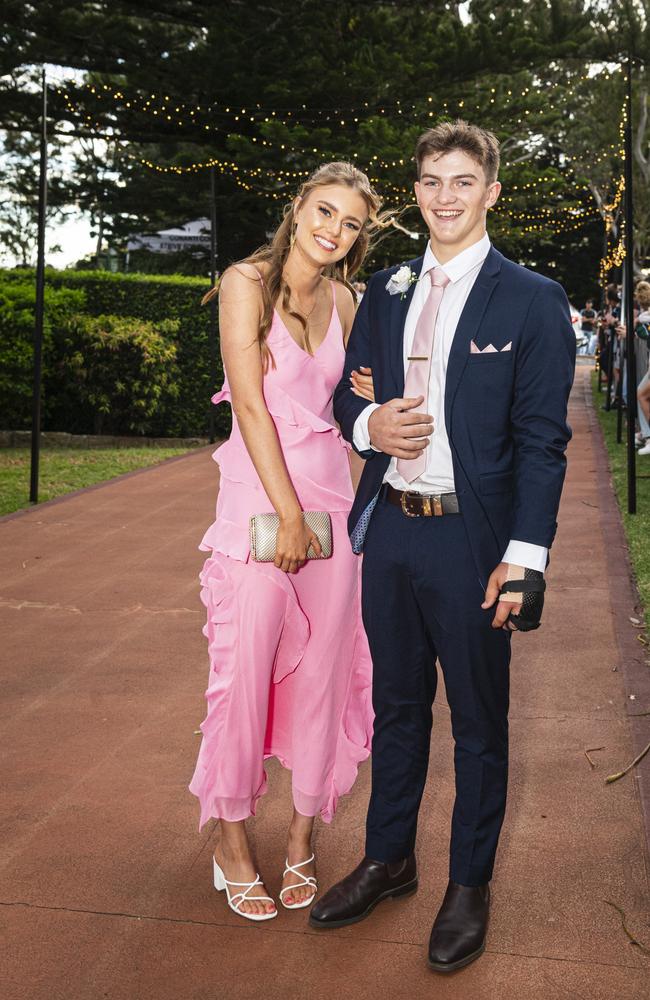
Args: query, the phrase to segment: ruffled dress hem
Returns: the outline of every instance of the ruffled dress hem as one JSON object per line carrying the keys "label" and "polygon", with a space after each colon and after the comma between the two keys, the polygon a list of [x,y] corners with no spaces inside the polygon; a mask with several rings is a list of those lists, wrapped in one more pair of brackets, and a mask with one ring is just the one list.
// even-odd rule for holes
{"label": "ruffled dress hem", "polygon": [[[332,823],[340,798],[350,793],[357,777],[359,767],[370,755],[370,747],[358,747],[356,755],[347,762],[343,786],[337,787],[333,784],[325,795],[317,796],[306,793],[293,786],[292,791],[293,804],[300,814],[309,817],[319,817],[326,823]],[[265,772],[264,780],[251,798],[237,798],[221,796],[213,796],[209,805],[200,811],[199,832],[210,819],[216,820],[223,819],[229,822],[243,821],[256,815],[258,803],[268,792],[268,780]],[[269,752],[264,754],[264,760],[275,759],[288,771],[294,770],[287,759],[279,752]],[[192,781],[188,787],[192,793],[202,800],[202,791],[198,786],[198,782]]]}

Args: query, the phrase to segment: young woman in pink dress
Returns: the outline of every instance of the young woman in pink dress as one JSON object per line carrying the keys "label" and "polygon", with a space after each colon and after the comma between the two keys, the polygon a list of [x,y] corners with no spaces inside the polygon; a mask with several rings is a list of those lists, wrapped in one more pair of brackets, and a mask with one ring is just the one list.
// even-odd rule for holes
{"label": "young woman in pink dress", "polygon": [[[345,521],[353,500],[348,451],[332,416],[332,395],[343,368],[345,348],[354,317],[354,293],[348,282],[364,259],[381,204],[365,175],[349,163],[330,163],[319,168],[301,188],[269,245],[224,272],[219,291],[220,342],[227,380],[212,402],[229,401],[233,411],[232,436],[213,454],[221,469],[216,518],[200,545],[210,553],[201,575],[202,599],[206,606],[210,667],[203,738],[190,790],[200,799],[200,827],[210,818],[219,818],[220,835],[214,857],[215,888],[225,889],[230,907],[252,921],[270,919],[278,913],[251,857],[245,825],[266,789],[265,758],[275,756],[292,771],[293,807],[280,900],[287,909],[310,905],[317,889],[311,840],[315,816],[331,822],[339,796],[351,790],[359,763],[368,756],[372,735],[371,662],[360,614],[359,558],[351,552]],[[249,546],[249,519],[254,514],[276,511],[280,518],[275,563],[253,562]],[[302,510],[327,511],[331,517],[333,545],[332,558],[306,561],[310,544],[319,553],[319,541],[303,521]],[[357,375],[350,390],[373,399],[371,376]]]}

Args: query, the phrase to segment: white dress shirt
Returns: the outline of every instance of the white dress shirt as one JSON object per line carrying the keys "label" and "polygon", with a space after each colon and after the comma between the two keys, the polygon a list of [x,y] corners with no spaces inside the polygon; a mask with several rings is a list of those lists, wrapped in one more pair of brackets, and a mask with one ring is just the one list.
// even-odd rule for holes
{"label": "white dress shirt", "polygon": [[[425,253],[420,278],[433,268],[440,265],[449,279],[441,301],[436,320],[430,375],[427,411],[433,418],[433,431],[426,453],[426,467],[421,476],[410,484],[406,483],[397,470],[397,460],[392,457],[383,481],[398,490],[434,494],[455,492],[452,457],[445,422],[444,406],[447,364],[452,343],[460,317],[472,287],[490,249],[490,241],[486,232],[480,240],[443,265],[438,264],[429,243]],[[502,561],[544,572],[548,553],[545,547],[511,539]],[[405,321],[403,351],[405,373],[417,322],[430,288],[429,282],[419,280],[415,286]],[[368,424],[371,413],[381,404],[371,403],[364,409],[355,422],[353,434],[354,445],[360,452],[373,448],[369,435]]]}

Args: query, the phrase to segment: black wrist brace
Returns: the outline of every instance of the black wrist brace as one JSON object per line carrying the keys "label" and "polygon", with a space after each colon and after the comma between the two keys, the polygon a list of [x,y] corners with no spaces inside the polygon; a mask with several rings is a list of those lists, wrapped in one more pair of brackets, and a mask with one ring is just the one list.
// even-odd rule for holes
{"label": "black wrist brace", "polygon": [[544,600],[544,593],[546,586],[542,572],[526,568],[523,579],[507,581],[501,589],[500,595],[510,593],[523,594],[523,599],[519,615],[510,614],[507,621],[512,623],[518,631],[530,631],[536,629],[540,626]]}

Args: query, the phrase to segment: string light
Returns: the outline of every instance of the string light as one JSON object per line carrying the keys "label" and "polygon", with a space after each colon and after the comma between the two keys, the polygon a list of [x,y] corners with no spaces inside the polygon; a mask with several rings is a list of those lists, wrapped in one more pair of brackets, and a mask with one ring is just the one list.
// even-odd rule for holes
{"label": "string light", "polygon": [[608,274],[614,268],[621,267],[626,257],[624,228],[622,225],[620,239],[616,245],[610,250],[608,247],[608,252],[605,257],[601,260],[600,267],[600,281],[601,285],[606,285]]}
{"label": "string light", "polygon": [[[602,207],[606,238],[606,252],[600,263],[600,284],[605,286],[609,272],[614,268],[622,266],[626,257],[625,240],[625,219],[621,219],[621,236],[616,246],[610,249],[609,242],[609,237],[614,227],[616,220],[616,213],[620,206],[625,190],[625,178],[622,174],[617,183],[615,193],[611,203],[604,203]],[[620,134],[623,138],[627,119],[627,108],[624,106],[619,127]],[[625,148],[624,143],[621,151],[623,161],[625,161]]]}
{"label": "string light", "polygon": [[[257,127],[274,123],[288,129],[303,124],[307,118],[323,123],[336,120],[337,129],[358,126],[362,115],[367,122],[378,116],[399,115],[403,122],[410,114],[435,118],[449,115],[452,106],[466,113],[472,106],[465,98],[442,102],[442,112],[431,109],[436,98],[430,95],[415,103],[394,102],[373,106],[366,102],[354,108],[307,109],[305,104],[298,108],[269,109],[257,104],[251,108],[214,103],[204,107],[191,107],[159,93],[129,95],[109,85],[86,84],[84,88],[101,102],[109,100],[132,112],[146,113],[164,124],[233,135],[212,119],[220,117]],[[550,175],[521,184],[511,184],[495,210],[495,214],[515,225],[525,233],[544,232],[554,234],[576,230],[597,218],[593,204],[554,205],[529,212],[515,209],[519,197],[538,193],[547,199],[593,196],[588,185],[566,177]],[[311,170],[253,167],[245,167],[232,160],[216,157],[183,165],[161,165],[147,159],[127,154],[129,158],[158,173],[182,175],[213,168],[230,177],[238,187],[274,200],[285,200],[287,195],[283,188],[309,175]],[[366,167],[372,183],[379,189],[385,201],[399,202],[412,194],[412,187],[393,183],[375,176],[377,170],[407,170],[413,167],[414,157],[403,157],[385,160],[374,154]],[[262,136],[240,134],[236,137],[243,142],[285,155],[289,153],[309,158],[331,159],[340,157],[342,153],[313,147],[298,147]],[[581,84],[592,80],[588,73],[579,76],[573,86],[567,89],[560,82],[540,81],[545,105],[539,111],[556,107],[546,99],[560,87],[566,100],[576,95]],[[78,103],[74,102],[65,88],[58,88],[68,112],[79,117],[90,127],[99,130],[107,128]],[[624,155],[620,142],[610,144],[589,164],[594,165]],[[624,187],[621,177],[611,205],[601,206],[606,218],[612,218],[621,200]],[[506,107],[531,96],[531,87],[525,87],[518,93],[508,89]],[[475,106],[475,110],[496,102],[496,88],[492,86]],[[573,174],[572,163],[580,166],[585,160],[565,155],[568,168]],[[516,123],[529,125],[530,109],[524,109],[524,118],[518,118]],[[610,80],[614,73],[601,74],[603,79]],[[621,134],[625,126],[624,115],[620,121]],[[261,187],[265,182],[272,184],[272,189]],[[359,166],[358,153],[351,156]],[[119,107],[108,113],[117,115]],[[117,127],[109,121],[108,128]],[[499,102],[503,106],[503,91]]]}
{"label": "string light", "polygon": [[625,189],[625,178],[622,174],[618,181],[615,195],[613,201],[609,204],[603,204],[602,208],[605,213],[613,214],[619,206],[621,202]]}
{"label": "string light", "polygon": [[582,217],[575,222],[555,225],[548,222],[531,224],[520,227],[522,233],[527,234],[531,233],[544,234],[551,236],[556,236],[565,233],[575,231],[599,219],[599,215],[593,212],[592,215]]}
{"label": "string light", "polygon": [[[445,100],[441,102],[432,94],[409,103],[400,99],[372,104],[366,101],[354,106],[340,106],[333,108],[309,108],[304,104],[299,106],[272,108],[256,103],[251,107],[233,106],[232,102],[213,102],[206,106],[190,106],[165,94],[127,95],[120,89],[106,84],[85,83],[80,89],[92,94],[99,101],[111,98],[132,110],[142,110],[156,117],[162,117],[170,121],[174,119],[181,125],[187,116],[193,119],[190,125],[198,124],[195,119],[208,115],[213,119],[218,116],[238,121],[265,123],[272,121],[291,126],[302,123],[333,122],[338,126],[358,124],[360,114],[368,117],[429,113],[431,103],[441,104],[445,115],[453,105],[466,112],[472,107],[466,98],[454,101]],[[593,77],[587,72],[577,77],[573,85],[567,88],[562,82],[539,81],[538,92],[544,91],[543,98],[546,107],[555,108],[553,104],[548,105],[548,93],[560,89],[564,99],[575,97],[581,84],[592,81]],[[499,96],[503,105],[504,96],[513,99],[505,105],[530,97],[532,92],[528,85],[518,92],[508,89]],[[488,104],[496,103],[497,88],[493,86],[484,92]],[[607,82],[622,71],[617,65],[612,72],[608,70],[598,75]],[[483,102],[474,103],[474,110],[481,111]],[[62,86],[56,92],[70,98]],[[289,122],[281,116],[286,115]]]}
{"label": "string light", "polygon": [[[286,192],[282,191],[263,189],[250,183],[240,175],[244,174],[252,179],[261,180],[265,178],[275,183],[285,185],[291,180],[296,180],[311,174],[310,170],[265,169],[260,167],[247,168],[239,166],[235,161],[228,161],[215,157],[183,166],[172,165],[162,166],[147,159],[127,154],[127,156],[158,173],[179,175],[216,167],[222,175],[229,175],[241,189],[275,200],[286,200]],[[538,209],[536,213],[511,211],[507,208],[517,199],[512,195],[505,195],[495,210],[497,214],[508,217],[515,222],[527,222],[533,224],[523,227],[524,232],[550,231],[555,234],[579,227],[583,222],[560,228],[552,217],[556,211],[584,215],[588,210],[585,205],[571,206],[563,205]],[[379,189],[384,200],[399,203],[404,196],[412,196],[412,188],[388,183],[372,175],[369,180]],[[514,192],[529,193],[546,184],[558,184],[558,177],[544,176],[533,181],[508,187]],[[589,188],[583,184],[569,182],[563,191],[548,191],[546,197],[560,197],[571,192],[589,192]],[[594,216],[590,216],[584,221],[591,221]]]}
{"label": "string light", "polygon": [[[204,108],[197,106],[192,108],[165,95],[151,94],[147,97],[137,94],[126,98],[124,92],[108,85],[86,84],[83,88],[101,101],[107,98],[123,103],[126,108],[151,114],[160,121],[174,123],[182,127],[201,127],[204,131],[228,134],[220,125],[202,120],[200,115],[228,114],[234,121],[258,125],[275,122],[289,128],[301,123],[294,118],[290,122],[280,118],[280,110],[291,115],[290,109],[269,109],[257,104],[254,109],[244,107],[236,109],[216,102]],[[418,102],[403,106],[399,99],[392,105],[388,103],[372,108],[368,102],[355,109],[315,109],[318,115],[329,115],[328,120],[337,120],[337,126],[345,125],[346,119],[339,116],[345,112],[365,110],[372,119],[373,114],[388,115],[393,110],[403,115],[405,108],[412,112],[417,112],[434,102],[435,98],[430,95]],[[322,159],[331,159],[340,154],[335,151],[293,146],[286,143],[275,143],[263,137],[245,136],[246,140],[272,150],[304,156],[318,155]],[[77,103],[73,102],[67,90],[61,86],[56,92],[64,98],[67,110],[98,128],[103,127]],[[375,155],[365,169],[380,169],[392,170],[412,165],[413,158],[397,158],[386,161]],[[566,99],[575,96],[581,83],[592,80],[587,72],[579,77],[573,87],[566,89],[559,83],[545,82],[545,87],[554,90],[561,87]],[[465,113],[469,107],[464,98],[454,102],[442,101],[442,116],[448,115],[452,104]],[[509,89],[506,94],[514,99],[529,97],[531,90],[525,86],[518,95]],[[427,113],[429,117],[440,117],[439,113],[429,109]],[[357,125],[360,118],[352,116],[350,123]],[[607,80],[612,78],[613,73],[606,73],[602,76]],[[474,105],[478,112],[483,108],[481,103]],[[491,87],[490,94],[496,93],[496,88]],[[303,104],[299,112],[308,110]],[[534,182],[521,189],[534,186]],[[523,120],[519,118],[516,123],[521,124]],[[158,107],[152,106],[158,101]],[[263,115],[263,121],[258,120]]]}

